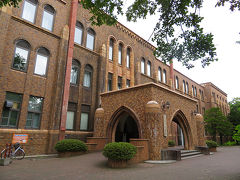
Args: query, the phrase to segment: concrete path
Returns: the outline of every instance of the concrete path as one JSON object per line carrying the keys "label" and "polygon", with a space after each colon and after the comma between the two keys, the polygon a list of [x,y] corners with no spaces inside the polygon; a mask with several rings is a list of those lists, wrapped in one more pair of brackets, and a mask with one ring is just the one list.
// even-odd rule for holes
{"label": "concrete path", "polygon": [[181,161],[171,164],[149,164],[143,163],[132,165],[125,169],[111,169],[106,167],[106,158],[103,157],[101,153],[93,153],[75,157],[66,158],[29,159],[19,160],[14,161],[10,166],[0,166],[0,180],[43,180],[47,179],[54,180],[61,180],[65,179],[78,180],[152,180],[240,180],[240,147],[222,147],[213,155],[206,155]]}

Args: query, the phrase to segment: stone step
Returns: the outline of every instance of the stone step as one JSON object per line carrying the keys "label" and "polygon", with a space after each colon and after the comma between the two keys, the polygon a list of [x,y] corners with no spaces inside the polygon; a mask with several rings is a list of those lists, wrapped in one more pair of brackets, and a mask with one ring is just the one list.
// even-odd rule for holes
{"label": "stone step", "polygon": [[197,155],[190,156],[182,157],[181,156],[181,160],[183,160],[197,157],[203,156],[203,154],[199,154]]}
{"label": "stone step", "polygon": [[200,152],[196,150],[181,150],[181,154],[191,153],[196,152]]}
{"label": "stone step", "polygon": [[181,154],[181,157],[196,156],[195,155],[203,154],[200,152],[191,152],[187,153]]}

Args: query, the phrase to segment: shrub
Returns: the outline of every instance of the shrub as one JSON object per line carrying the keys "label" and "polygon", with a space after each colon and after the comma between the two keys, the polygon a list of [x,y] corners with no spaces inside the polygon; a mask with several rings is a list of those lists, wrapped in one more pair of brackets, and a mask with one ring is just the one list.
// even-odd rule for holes
{"label": "shrub", "polygon": [[171,147],[175,146],[175,141],[171,140],[168,141],[168,146]]}
{"label": "shrub", "polygon": [[218,146],[216,142],[211,140],[207,140],[206,143],[209,148],[216,147]]}
{"label": "shrub", "polygon": [[129,143],[121,142],[112,142],[114,143],[110,143],[105,146],[103,151],[103,155],[108,158],[112,160],[129,160],[133,158],[137,151],[137,148],[133,145]]}
{"label": "shrub", "polygon": [[234,141],[229,141],[225,143],[224,142],[223,146],[235,146],[237,143]]}
{"label": "shrub", "polygon": [[61,152],[86,152],[88,149],[85,143],[79,140],[75,139],[66,139],[59,141],[55,146],[56,151]]}

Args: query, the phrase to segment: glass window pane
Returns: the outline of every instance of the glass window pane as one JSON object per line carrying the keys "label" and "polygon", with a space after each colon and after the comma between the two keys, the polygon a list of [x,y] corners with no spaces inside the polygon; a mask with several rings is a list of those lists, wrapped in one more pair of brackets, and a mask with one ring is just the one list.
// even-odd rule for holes
{"label": "glass window pane", "polygon": [[159,68],[158,71],[158,80],[161,82],[162,81],[162,77],[161,68]]}
{"label": "glass window pane", "polygon": [[163,82],[166,83],[166,71],[164,69],[163,74]]}
{"label": "glass window pane", "polygon": [[10,100],[16,102],[21,102],[22,100],[22,95],[14,93],[8,92],[7,91],[6,98],[8,100]]}
{"label": "glass window pane", "polygon": [[16,69],[24,71],[26,71],[27,64],[28,52],[30,51],[20,48],[21,47],[16,47],[14,60],[13,64],[13,68]]}
{"label": "glass window pane", "polygon": [[6,126],[8,125],[8,117],[4,118],[3,116],[1,123],[1,125]]}
{"label": "glass window pane", "polygon": [[128,69],[130,66],[130,53],[128,49],[127,51],[127,57],[126,61],[127,59],[126,66]]}
{"label": "glass window pane", "polygon": [[121,64],[122,64],[122,47],[123,46],[119,45],[118,58],[118,63]]}
{"label": "glass window pane", "polygon": [[88,128],[88,113],[81,113],[81,119],[80,130],[87,130]]}
{"label": "glass window pane", "polygon": [[45,56],[39,55],[38,53],[36,60],[35,68],[34,73],[40,75],[45,75],[46,73],[47,62],[48,58]]}
{"label": "glass window pane", "polygon": [[25,0],[23,9],[22,18],[33,23],[34,23],[35,14],[36,10],[36,5],[35,5],[31,3],[26,0]]}
{"label": "glass window pane", "polygon": [[73,129],[74,125],[74,112],[68,111],[67,114],[66,129]]}
{"label": "glass window pane", "polygon": [[70,83],[75,84],[77,84],[78,74],[78,66],[74,65],[72,65],[71,73],[70,82]]}
{"label": "glass window pane", "polygon": [[9,125],[12,126],[16,126],[18,115],[18,111],[11,111],[11,113],[9,121]]}
{"label": "glass window pane", "polygon": [[145,74],[145,61],[143,60],[141,60],[141,73]]}
{"label": "glass window pane", "polygon": [[113,40],[111,38],[109,48],[109,60],[113,60]]}
{"label": "glass window pane", "polygon": [[34,113],[33,116],[32,128],[39,128],[40,126],[40,114],[36,113]]}
{"label": "glass window pane", "polygon": [[26,127],[32,127],[33,115],[33,113],[29,112],[28,112],[26,124]]}
{"label": "glass window pane", "polygon": [[42,27],[50,31],[52,31],[53,23],[54,15],[50,13],[45,10],[44,9],[42,23]]}
{"label": "glass window pane", "polygon": [[28,110],[30,111],[34,111],[41,112],[42,108],[42,102],[43,98],[42,98],[31,96],[29,100]]}
{"label": "glass window pane", "polygon": [[151,63],[149,61],[147,64],[147,75],[150,76],[151,76]]}
{"label": "glass window pane", "polygon": [[74,35],[75,39],[74,37],[74,42],[81,45],[82,41],[82,29],[81,29],[78,27],[76,27],[75,30],[75,37]]}
{"label": "glass window pane", "polygon": [[85,71],[84,76],[84,82],[83,83],[84,87],[90,87],[91,85],[91,72]]}
{"label": "glass window pane", "polygon": [[89,49],[93,50],[94,48],[94,35],[89,33],[87,35],[87,40],[86,47]]}

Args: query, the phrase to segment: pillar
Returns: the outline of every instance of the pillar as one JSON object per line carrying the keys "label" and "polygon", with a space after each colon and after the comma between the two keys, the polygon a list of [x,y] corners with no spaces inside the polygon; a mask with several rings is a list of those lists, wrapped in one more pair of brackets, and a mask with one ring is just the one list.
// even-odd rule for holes
{"label": "pillar", "polygon": [[96,109],[96,110],[94,118],[94,133],[93,137],[104,137],[106,136],[105,132],[104,121],[104,110],[103,108],[100,108]]}
{"label": "pillar", "polygon": [[206,145],[205,140],[205,135],[204,137],[205,132],[203,131],[205,131],[204,124],[203,116],[201,114],[197,114],[195,117],[195,119],[197,130],[198,146],[204,146]]}

